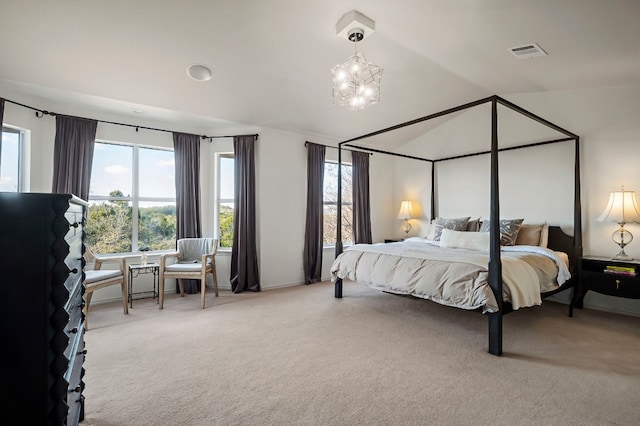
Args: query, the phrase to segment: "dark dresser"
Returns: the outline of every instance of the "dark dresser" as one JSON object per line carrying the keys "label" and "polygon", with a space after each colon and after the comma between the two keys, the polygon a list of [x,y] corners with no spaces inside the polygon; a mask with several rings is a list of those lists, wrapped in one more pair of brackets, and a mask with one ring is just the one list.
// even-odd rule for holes
{"label": "dark dresser", "polygon": [[42,425],[74,425],[84,419],[84,364],[85,354],[82,309],[83,303],[84,231],[87,203],[71,194],[15,193],[0,193],[0,313],[3,341],[2,349],[3,355],[1,379],[4,392],[0,405],[3,419],[18,419],[19,424]]}

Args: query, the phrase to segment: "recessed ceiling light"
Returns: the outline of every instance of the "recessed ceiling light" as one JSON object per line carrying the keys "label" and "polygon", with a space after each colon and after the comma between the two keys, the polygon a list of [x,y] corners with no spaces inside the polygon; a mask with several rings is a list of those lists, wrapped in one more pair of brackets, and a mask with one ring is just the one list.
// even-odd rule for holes
{"label": "recessed ceiling light", "polygon": [[187,68],[187,73],[189,77],[195,80],[200,81],[206,81],[211,79],[213,75],[212,69],[208,65],[202,64],[193,64]]}

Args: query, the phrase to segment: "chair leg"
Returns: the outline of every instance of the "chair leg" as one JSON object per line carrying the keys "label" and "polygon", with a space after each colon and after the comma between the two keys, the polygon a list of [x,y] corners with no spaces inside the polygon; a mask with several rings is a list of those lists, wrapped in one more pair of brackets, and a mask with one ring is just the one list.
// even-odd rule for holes
{"label": "chair leg", "polygon": [[218,291],[217,272],[215,266],[212,271],[213,282],[215,297],[218,297]]}
{"label": "chair leg", "polygon": [[205,307],[205,303],[206,283],[206,274],[201,280],[201,306],[203,310]]}
{"label": "chair leg", "polygon": [[124,279],[123,280],[121,284],[122,298],[123,302],[124,314],[128,314],[128,294],[127,285]]}
{"label": "chair leg", "polygon": [[92,295],[91,291],[87,292],[86,287],[84,296],[85,304],[83,308],[84,320],[84,326],[85,330],[88,330],[88,312],[91,299]]}
{"label": "chair leg", "polygon": [[181,297],[184,297],[184,287],[183,282],[181,278],[178,278],[178,284],[180,291]]}
{"label": "chair leg", "polygon": [[163,309],[164,294],[164,290],[165,284],[163,273],[161,277],[160,276],[159,289],[159,309]]}

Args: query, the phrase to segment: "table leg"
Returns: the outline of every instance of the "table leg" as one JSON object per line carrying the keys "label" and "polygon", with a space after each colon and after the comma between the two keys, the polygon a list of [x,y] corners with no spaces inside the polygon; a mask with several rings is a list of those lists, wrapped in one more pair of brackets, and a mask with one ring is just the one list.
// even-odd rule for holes
{"label": "table leg", "polygon": [[133,275],[133,271],[131,268],[129,271],[128,290],[128,296],[130,307],[131,309],[133,306],[133,302],[132,285]]}
{"label": "table leg", "polygon": [[[157,304],[159,304],[159,269],[154,269],[154,299],[157,295]],[[158,291],[156,291],[156,286],[158,287]]]}

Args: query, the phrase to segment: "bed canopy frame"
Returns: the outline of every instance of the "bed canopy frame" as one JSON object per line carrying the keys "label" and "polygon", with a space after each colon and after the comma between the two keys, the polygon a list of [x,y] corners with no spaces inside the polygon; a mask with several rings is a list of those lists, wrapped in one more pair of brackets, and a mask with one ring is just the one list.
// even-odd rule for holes
{"label": "bed canopy frame", "polygon": [[[430,162],[431,166],[431,219],[436,218],[435,199],[435,164],[439,162],[480,155],[490,154],[490,242],[488,272],[489,284],[496,299],[499,308],[497,312],[488,314],[489,336],[489,353],[498,356],[502,354],[502,316],[512,310],[503,299],[502,290],[502,265],[500,251],[500,235],[499,222],[500,218],[498,152],[570,141],[574,141],[574,209],[573,220],[574,236],[568,242],[567,251],[572,264],[575,265],[575,260],[582,255],[579,142],[579,136],[496,95],[448,109],[347,140],[338,144],[338,163],[337,238],[335,252],[336,257],[343,251],[342,232],[342,147],[349,147],[365,151]],[[436,159],[430,159],[366,147],[352,144],[357,141],[472,108],[487,103],[491,103],[491,147],[489,151],[476,152]],[[503,106],[564,135],[565,137],[503,148],[498,148],[498,104]],[[342,298],[342,278],[335,281],[335,298]],[[558,291],[571,287],[562,285]],[[563,234],[558,228],[557,234]],[[572,300],[570,314],[574,304]]]}

